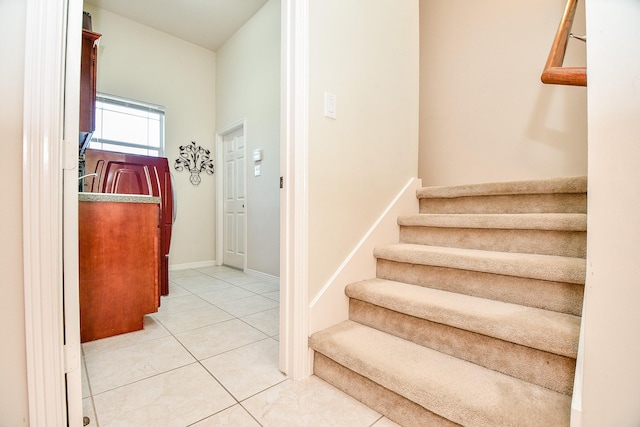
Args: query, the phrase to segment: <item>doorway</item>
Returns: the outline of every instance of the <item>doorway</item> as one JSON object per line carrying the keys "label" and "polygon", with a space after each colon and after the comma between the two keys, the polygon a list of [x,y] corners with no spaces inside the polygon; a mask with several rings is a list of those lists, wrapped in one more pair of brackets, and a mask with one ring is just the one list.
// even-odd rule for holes
{"label": "doorway", "polygon": [[223,238],[218,238],[217,253],[223,257],[218,262],[244,271],[246,266],[246,253],[247,203],[246,178],[247,174],[246,159],[245,120],[242,120],[218,132],[216,136],[217,143],[216,147],[217,155],[223,170],[218,174],[217,193],[218,218],[217,235]]}
{"label": "doorway", "polygon": [[[29,310],[29,302],[25,303],[29,329],[34,336],[33,342],[42,343],[27,349],[29,358],[52,362],[41,367],[29,368],[29,388],[46,383],[54,393],[42,393],[29,402],[30,408],[35,411],[60,415],[65,399],[52,399],[45,397],[64,389],[64,375],[60,375],[59,355],[63,352],[62,343],[46,334],[52,324],[57,325],[63,314],[57,298],[44,298],[52,303],[52,308],[44,313]],[[307,99],[304,95],[307,84],[303,73],[294,73],[295,68],[304,66],[307,43],[304,37],[291,48],[298,32],[289,28],[289,23],[296,22],[304,34],[307,24],[306,12],[308,8],[306,0],[299,4],[291,0],[283,0],[282,7],[284,46],[289,47],[283,54],[283,61],[287,64],[283,70],[283,110],[288,114],[282,118],[286,131],[283,135],[283,148],[291,154],[296,140],[304,147],[306,140],[304,121],[293,120],[298,113],[292,106],[298,98]],[[302,277],[298,288],[305,288],[303,256],[295,257],[286,256],[281,267],[281,277],[284,297],[281,321],[282,370],[295,378],[304,377],[308,365],[306,338],[306,292],[294,292],[288,284],[296,277]],[[66,32],[57,30],[65,21],[56,12],[65,11],[72,19],[66,22],[70,40],[79,40],[82,2],[77,0],[34,0],[34,6],[28,14],[27,30],[34,36],[26,43],[29,57],[40,58],[47,52],[55,52],[54,59],[62,60]],[[294,185],[306,172],[302,158],[306,151],[296,151],[295,159],[283,154],[288,160],[283,166],[288,178],[288,188],[293,190],[282,201],[283,209],[287,214],[282,226],[283,242],[281,252],[291,254],[294,246],[297,254],[306,255],[306,245],[291,244],[306,240],[295,237],[304,232],[303,221],[290,221],[291,216],[299,217],[296,200],[306,199],[306,189],[301,185]],[[67,209],[64,220],[70,226],[64,228],[65,249],[64,260],[66,301],[77,300],[77,247],[74,254],[72,243],[77,241],[77,231],[73,226],[74,218]],[[37,105],[57,106],[61,104],[63,81],[44,74],[39,80],[29,76],[24,85],[36,89],[41,88],[40,81],[51,90],[41,90],[46,102],[35,102],[25,99],[25,110]],[[52,171],[56,178],[61,178],[62,169],[68,167],[69,183],[76,184],[77,173],[71,165],[76,158],[68,155],[64,159],[57,155],[51,162],[34,163],[32,171]],[[79,344],[71,347],[68,342],[64,350],[67,361],[67,379],[72,389],[80,391]],[[60,247],[64,236],[52,232],[36,235],[30,247],[47,249]],[[34,133],[45,130],[52,135],[51,140],[59,144],[57,120],[43,121],[33,124]],[[67,395],[70,424],[76,426],[82,412],[79,398]],[[61,230],[61,221],[50,220],[43,209],[34,209],[33,219],[45,224],[45,230]],[[24,284],[34,302],[45,295],[46,288],[36,281]],[[67,70],[79,68],[79,50],[76,46],[68,56]],[[77,184],[65,190],[65,203],[72,207],[77,198]],[[79,75],[66,74],[66,86],[69,91],[78,86]],[[57,251],[50,267],[58,274],[62,269],[62,258]],[[35,180],[24,188],[25,195],[36,194],[42,190]],[[54,198],[59,196],[56,179],[49,179],[48,193]],[[25,144],[29,147],[38,147],[39,140],[35,137],[28,137]],[[42,244],[41,236],[50,236],[55,241],[50,245]],[[35,258],[48,259],[44,253],[38,253]],[[78,316],[77,312],[66,317],[67,321]],[[42,115],[44,110],[56,110],[38,108],[36,114]],[[49,33],[35,30],[52,28]],[[65,126],[70,132],[78,126]],[[76,143],[70,136],[65,143]],[[71,106],[77,110],[77,103],[69,102]],[[301,108],[305,114],[307,106],[303,103]],[[52,272],[51,277],[61,276]],[[299,308],[294,315],[294,306]],[[52,25],[41,25],[42,21]],[[72,95],[68,99],[78,99]],[[60,150],[50,150],[56,154]],[[51,357],[39,357],[44,354]],[[56,70],[63,70],[59,65]]]}

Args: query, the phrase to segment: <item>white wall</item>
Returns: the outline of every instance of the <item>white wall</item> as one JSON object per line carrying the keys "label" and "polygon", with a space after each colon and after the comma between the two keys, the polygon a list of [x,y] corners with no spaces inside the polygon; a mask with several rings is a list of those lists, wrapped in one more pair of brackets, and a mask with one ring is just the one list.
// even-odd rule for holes
{"label": "white wall", "polygon": [[[241,119],[247,119],[246,139],[248,160],[247,199],[247,269],[279,277],[280,191],[279,187],[280,165],[280,0],[270,0],[235,34],[217,51],[216,88],[216,128],[222,129]],[[250,159],[254,148],[263,149],[263,159],[261,163],[261,175],[256,178],[253,173],[254,162]]]}
{"label": "white wall", "polygon": [[[193,141],[215,153],[215,78],[216,56],[213,52],[91,5],[85,5],[85,10],[92,14],[93,30],[102,34],[99,50],[98,65],[98,91],[165,106],[165,154],[172,169],[175,160],[179,155],[179,146],[188,144]],[[203,174],[201,184],[194,186],[189,182],[189,173],[173,171],[178,199],[178,217],[173,229],[169,264],[176,265],[215,261],[215,176]]]}
{"label": "white wall", "polygon": [[3,341],[0,350],[0,426],[28,426],[28,414],[24,306],[22,239],[22,145],[25,29],[26,25],[26,3],[22,0],[2,0],[0,4],[0,52],[0,91],[2,98],[0,105],[0,156],[3,160],[3,165],[0,169],[0,178],[2,182],[2,200],[5,208],[0,211],[0,235],[4,241],[0,248],[0,259],[2,275],[2,296],[0,300],[0,335]]}
{"label": "white wall", "polygon": [[585,333],[584,379],[582,427],[614,426],[619,427],[637,427],[640,423],[640,342],[638,329],[640,325],[640,219],[640,63],[640,3],[636,0],[587,0],[588,49],[589,179],[588,257],[587,281],[584,311]]}
{"label": "white wall", "polygon": [[[409,180],[417,175],[418,131],[418,0],[312,0],[310,4],[309,57],[309,169],[308,173],[309,211],[309,300],[313,299],[365,233]],[[337,120],[323,117],[323,95],[326,90],[337,95]]]}
{"label": "white wall", "polygon": [[[421,29],[420,146],[419,175],[425,185],[444,185],[581,175],[586,175],[587,164],[586,133],[586,88],[543,85],[539,80],[567,0],[524,0],[516,1],[494,0],[473,1],[459,0],[420,0]],[[565,65],[585,66],[585,48],[582,42],[571,39]],[[584,35],[584,2],[580,1],[573,32]]]}

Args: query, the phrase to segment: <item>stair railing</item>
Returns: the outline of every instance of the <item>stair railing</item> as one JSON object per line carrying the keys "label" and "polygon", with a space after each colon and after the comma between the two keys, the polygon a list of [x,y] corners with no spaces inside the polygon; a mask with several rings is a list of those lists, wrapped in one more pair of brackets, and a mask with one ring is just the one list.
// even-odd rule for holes
{"label": "stair railing", "polygon": [[587,86],[586,67],[563,67],[563,64],[569,37],[574,37],[586,42],[586,38],[574,36],[570,31],[573,23],[578,0],[568,0],[562,19],[559,26],[541,77],[542,82],[546,84],[554,84],[580,86]]}

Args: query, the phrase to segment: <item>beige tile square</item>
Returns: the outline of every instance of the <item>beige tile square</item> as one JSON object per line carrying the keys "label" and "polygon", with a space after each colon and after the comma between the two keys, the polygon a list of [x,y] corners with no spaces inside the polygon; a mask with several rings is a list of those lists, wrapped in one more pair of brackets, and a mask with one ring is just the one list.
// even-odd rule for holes
{"label": "beige tile square", "polygon": [[93,341],[87,342],[82,344],[82,348],[85,356],[94,354],[106,351],[110,351],[147,341],[153,340],[164,337],[169,336],[170,332],[163,326],[159,322],[155,320],[154,315],[146,315],[144,318],[144,326],[143,330],[128,333]]}
{"label": "beige tile square", "polygon": [[248,284],[262,282],[261,278],[245,274],[240,275],[226,275],[223,280],[224,280],[237,286],[240,286]]}
{"label": "beige tile square", "polygon": [[237,278],[246,276],[246,273],[242,272],[242,271],[226,267],[225,269],[221,269],[218,271],[212,272],[207,274],[213,277],[225,280],[232,278]]}
{"label": "beige tile square", "polygon": [[216,303],[215,305],[237,317],[242,317],[247,315],[274,308],[279,306],[279,303],[270,299],[257,295],[232,301],[227,301]]}
{"label": "beige tile square", "polygon": [[186,277],[199,275],[202,274],[198,271],[194,269],[183,269],[181,270],[170,270],[169,273],[169,279],[172,280],[176,278]]}
{"label": "beige tile square", "polygon": [[175,335],[176,337],[199,361],[209,357],[265,339],[266,335],[238,319],[234,319]]}
{"label": "beige tile square", "polygon": [[88,377],[85,364],[84,357],[85,356],[82,356],[81,363],[81,373],[82,393],[82,397],[84,398],[89,397],[91,396],[90,385],[89,387]]}
{"label": "beige tile square", "polygon": [[264,427],[294,426],[317,427],[335,426],[354,427],[368,427],[380,418],[379,414],[356,400],[316,377],[312,377],[298,381],[287,380],[265,391],[246,400],[242,404]]}
{"label": "beige tile square", "polygon": [[237,400],[241,401],[265,389],[286,380],[286,376],[279,371],[278,365],[279,345],[275,340],[267,339],[213,357],[202,361],[203,365]]}
{"label": "beige tile square", "polygon": [[236,269],[231,268],[227,266],[221,265],[217,266],[212,266],[194,269],[199,272],[210,276],[214,276],[221,273],[232,272],[239,273],[243,274],[243,273]]}
{"label": "beige tile square", "polygon": [[173,336],[143,342],[114,350],[85,355],[86,366],[90,385],[94,396],[100,393],[173,369],[192,363],[194,359]]}
{"label": "beige tile square", "polygon": [[263,293],[262,296],[278,301],[280,300],[280,290],[279,290],[271,292]]}
{"label": "beige tile square", "polygon": [[193,425],[192,427],[260,427],[260,426],[243,407],[238,404],[236,405]]}
{"label": "beige tile square", "polygon": [[372,427],[401,427],[400,425],[392,421],[385,417],[383,417],[375,423]]}
{"label": "beige tile square", "polygon": [[201,365],[195,363],[95,396],[95,405],[100,427],[128,426],[153,427],[171,426],[182,427],[190,425],[237,403]]}
{"label": "beige tile square", "polygon": [[98,424],[95,412],[92,398],[88,397],[82,399],[83,417],[89,417],[90,423],[86,427],[97,427]]}
{"label": "beige tile square", "polygon": [[202,274],[200,275],[174,279],[173,282],[190,292],[196,294],[213,291],[214,290],[232,286],[230,283],[207,275]]}
{"label": "beige tile square", "polygon": [[235,300],[248,297],[256,295],[252,292],[235,286],[231,286],[231,287],[220,289],[213,291],[199,294],[198,296],[203,299],[213,304]]}
{"label": "beige tile square", "polygon": [[242,320],[269,336],[273,336],[279,334],[279,317],[280,307],[275,308],[252,314],[242,317],[241,320]]}
{"label": "beige tile square", "polygon": [[256,282],[247,284],[244,285],[240,285],[240,287],[258,294],[262,294],[274,292],[278,292],[280,288],[278,284],[269,283],[265,282]]}
{"label": "beige tile square", "polygon": [[179,296],[161,299],[161,305],[158,309],[158,314],[171,313],[175,313],[210,306],[210,303],[192,294],[184,296]]}
{"label": "beige tile square", "polygon": [[171,333],[175,334],[195,329],[228,320],[233,319],[233,316],[222,310],[212,305],[200,308],[196,308],[192,310],[176,312],[163,312],[155,314],[155,318],[163,324]]}
{"label": "beige tile square", "polygon": [[165,296],[162,296],[162,300],[169,298],[183,296],[191,295],[191,292],[190,292],[184,288],[178,285],[173,282],[169,282],[169,294]]}

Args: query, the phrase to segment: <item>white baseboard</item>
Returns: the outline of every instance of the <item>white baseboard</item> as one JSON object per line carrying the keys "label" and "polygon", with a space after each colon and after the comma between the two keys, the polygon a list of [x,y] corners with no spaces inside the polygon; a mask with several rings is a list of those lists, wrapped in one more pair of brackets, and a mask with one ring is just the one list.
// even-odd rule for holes
{"label": "white baseboard", "polygon": [[582,410],[574,407],[572,407],[571,410],[570,423],[570,427],[580,427],[582,426],[581,417],[582,414]]}
{"label": "white baseboard", "polygon": [[259,278],[270,283],[276,284],[280,284],[280,277],[261,272],[249,269],[245,269],[245,273],[252,276]]}
{"label": "white baseboard", "polygon": [[170,271],[190,269],[201,268],[209,267],[217,265],[215,259],[210,261],[205,261],[190,263],[174,264],[170,264],[169,269]]}

